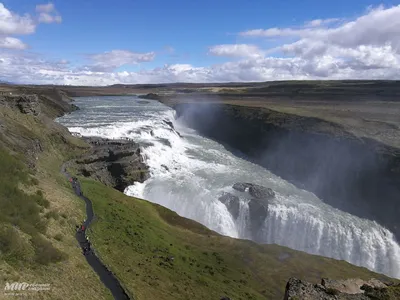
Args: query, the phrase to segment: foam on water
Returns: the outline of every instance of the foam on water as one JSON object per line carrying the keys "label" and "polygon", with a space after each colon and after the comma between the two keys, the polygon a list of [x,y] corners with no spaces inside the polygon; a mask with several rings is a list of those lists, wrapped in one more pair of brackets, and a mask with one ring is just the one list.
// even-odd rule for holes
{"label": "foam on water", "polygon": [[[224,204],[217,200],[222,192],[236,193],[231,187],[235,182],[251,182],[272,188],[276,193],[276,198],[270,203],[266,220],[261,232],[262,242],[280,244],[291,248],[338,259],[342,259],[394,277],[400,278],[400,248],[391,232],[374,222],[362,219],[336,209],[324,203],[313,194],[299,189],[263,168],[235,156],[218,143],[202,137],[195,132],[174,120],[174,111],[155,101],[142,104],[133,97],[91,97],[89,98],[78,98],[76,104],[82,109],[59,119],[72,132],[77,132],[85,136],[97,136],[109,138],[130,138],[145,145],[142,151],[150,168],[151,177],[144,183],[136,183],[126,189],[125,194],[146,199],[172,209],[181,215],[195,220],[222,234],[240,238],[250,238],[248,199],[240,195],[239,217],[235,221]],[[173,121],[174,127],[183,135],[182,139],[164,120]]]}

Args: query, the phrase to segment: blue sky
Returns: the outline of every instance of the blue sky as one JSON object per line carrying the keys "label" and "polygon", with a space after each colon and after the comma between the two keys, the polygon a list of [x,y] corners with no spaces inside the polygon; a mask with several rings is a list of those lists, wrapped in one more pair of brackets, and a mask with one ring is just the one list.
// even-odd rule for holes
{"label": "blue sky", "polygon": [[[361,73],[348,71],[349,65],[342,66],[343,61],[353,60],[353,64],[364,64],[364,70],[376,64],[374,77],[397,77],[399,73],[392,69],[385,73],[381,68],[388,62],[360,61],[379,50],[382,57],[390,52],[391,64],[398,61],[399,30],[393,31],[400,21],[398,1],[353,0],[319,1],[314,0],[264,1],[210,0],[196,1],[126,0],[107,1],[101,0],[55,0],[51,2],[43,2],[32,0],[0,0],[4,9],[10,14],[8,19],[0,13],[0,62],[3,55],[3,69],[0,63],[0,79],[19,81],[69,83],[74,84],[74,80],[65,80],[66,75],[78,77],[90,84],[96,84],[132,81],[131,83],[180,80],[187,81],[250,81],[279,79],[328,78],[350,77]],[[43,76],[35,80],[11,70],[11,61],[17,59],[37,65],[32,72],[42,67]],[[10,28],[2,30],[1,26],[17,22],[27,13],[31,19],[34,31],[23,32]],[[335,34],[335,30],[345,32],[348,36],[344,40],[361,35],[360,42],[343,44]],[[384,28],[368,41],[364,37],[369,26],[374,27],[373,22]],[[322,50],[318,53],[320,60],[316,60],[316,56],[306,58],[308,52],[317,48]],[[330,71],[312,69],[322,63],[331,64]],[[166,70],[164,76],[151,76],[161,68]],[[59,61],[69,61],[57,71],[55,65]],[[347,31],[346,26],[351,26],[355,22],[353,33]],[[272,28],[284,30],[275,34],[268,30]],[[231,73],[224,75],[225,68],[232,68]],[[247,34],[253,30],[259,29],[266,31]],[[319,20],[312,27],[308,22]],[[326,39],[323,30],[333,41]],[[2,46],[1,38],[8,39]],[[95,75],[87,73],[92,71],[100,74]],[[362,18],[370,18],[365,23]],[[46,61],[50,66],[46,70]],[[339,73],[335,68],[342,68]],[[47,5],[40,8],[36,5]],[[5,62],[9,62],[5,70]]]}

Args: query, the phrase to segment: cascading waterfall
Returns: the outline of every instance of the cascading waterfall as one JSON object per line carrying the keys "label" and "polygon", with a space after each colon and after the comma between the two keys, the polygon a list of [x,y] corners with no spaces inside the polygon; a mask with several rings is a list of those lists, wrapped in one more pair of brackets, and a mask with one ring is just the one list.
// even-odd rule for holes
{"label": "cascading waterfall", "polygon": [[[324,203],[313,194],[297,188],[261,167],[234,156],[220,144],[200,136],[194,131],[174,120],[174,112],[169,108],[155,101],[149,101],[145,104],[134,97],[88,97],[77,99],[76,104],[82,109],[59,119],[59,122],[67,126],[71,132],[77,132],[85,136],[96,136],[108,138],[130,138],[143,144],[143,154],[150,168],[151,178],[143,183],[136,183],[125,190],[126,194],[146,199],[172,209],[181,215],[195,220],[222,234],[240,238],[251,239],[249,201],[245,194],[238,194],[231,188],[235,182],[249,182],[269,187],[275,191],[277,197],[269,202],[268,215],[257,236],[263,243],[274,243],[310,253],[340,259],[395,277],[400,278],[400,248],[392,233],[375,222],[362,219],[336,209]],[[236,193],[240,199],[238,219],[233,218],[225,205],[217,199],[224,192]],[[172,122],[175,129],[167,122]],[[177,132],[182,133],[183,139]]]}
{"label": "cascading waterfall", "polygon": [[392,233],[371,221],[361,220],[352,216],[345,220],[322,220],[316,216],[294,207],[287,207],[283,205],[271,205],[269,208],[269,214],[262,232],[265,241],[269,243],[274,243],[310,253],[345,260],[357,265],[364,266],[372,270],[383,272],[399,277],[400,272],[400,258],[399,246],[395,241]]}

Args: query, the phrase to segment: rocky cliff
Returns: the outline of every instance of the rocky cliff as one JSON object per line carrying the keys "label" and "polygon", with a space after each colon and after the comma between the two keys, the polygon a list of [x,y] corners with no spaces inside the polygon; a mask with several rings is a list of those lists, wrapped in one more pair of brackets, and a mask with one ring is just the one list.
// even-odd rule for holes
{"label": "rocky cliff", "polygon": [[177,117],[182,119],[187,125],[198,130],[202,134],[218,141],[239,152],[247,158],[267,168],[276,174],[300,187],[313,192],[330,205],[364,218],[375,220],[392,230],[400,241],[400,200],[400,150],[378,142],[372,139],[362,138],[352,135],[339,125],[319,119],[277,112],[269,109],[229,105],[205,104],[178,104],[174,107],[177,112]]}
{"label": "rocky cliff", "polygon": [[9,93],[0,93],[0,105],[12,108],[16,108],[19,112],[36,116],[42,113],[46,116],[52,118],[60,116],[78,109],[78,107],[71,103],[72,99],[66,96],[66,94],[56,89],[48,89],[42,90],[38,88],[36,89],[31,89],[21,88]]}
{"label": "rocky cliff", "polygon": [[85,155],[75,161],[78,174],[82,175],[86,177],[90,177],[116,189],[123,192],[126,187],[136,182],[142,182],[149,178],[148,166],[144,163],[139,145],[131,140],[111,140],[92,137],[83,139],[91,145],[91,150]]}

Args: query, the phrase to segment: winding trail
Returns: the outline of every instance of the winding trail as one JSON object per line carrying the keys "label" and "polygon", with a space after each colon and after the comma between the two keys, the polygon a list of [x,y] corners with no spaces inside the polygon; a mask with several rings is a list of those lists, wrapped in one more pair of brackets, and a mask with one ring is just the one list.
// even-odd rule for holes
{"label": "winding trail", "polygon": [[110,291],[115,299],[120,300],[131,299],[125,291],[118,280],[114,275],[101,261],[96,255],[88,240],[87,241],[86,232],[87,228],[89,227],[94,217],[94,213],[92,203],[88,198],[84,196],[81,190],[80,183],[76,180],[72,180],[72,176],[66,171],[66,163],[64,163],[61,168],[61,172],[71,183],[75,194],[85,201],[86,207],[86,214],[87,216],[85,221],[82,225],[84,226],[83,230],[81,229],[76,232],[76,238],[83,252],[88,263],[97,274],[100,278],[103,283]]}

